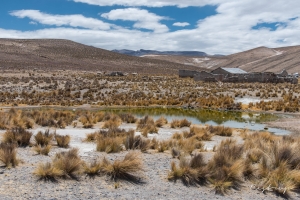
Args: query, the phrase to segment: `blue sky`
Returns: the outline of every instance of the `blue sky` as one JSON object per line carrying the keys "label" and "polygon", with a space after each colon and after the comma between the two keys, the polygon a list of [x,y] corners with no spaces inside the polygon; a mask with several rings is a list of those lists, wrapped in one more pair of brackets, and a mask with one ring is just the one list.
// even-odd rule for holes
{"label": "blue sky", "polygon": [[298,10],[300,2],[292,0],[275,0],[271,2],[267,0],[256,1],[250,0],[172,0],[52,0],[5,0],[1,3],[0,12],[0,38],[55,38],[68,39],[78,42],[110,50],[115,49],[130,49],[135,50],[139,49],[172,50],[198,50],[213,54],[230,54],[261,46],[274,47],[300,45],[300,14]]}

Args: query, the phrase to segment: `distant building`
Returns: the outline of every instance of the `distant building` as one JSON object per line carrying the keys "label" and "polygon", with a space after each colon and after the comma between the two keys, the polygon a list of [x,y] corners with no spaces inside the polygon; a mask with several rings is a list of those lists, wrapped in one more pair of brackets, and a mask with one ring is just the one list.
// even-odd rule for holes
{"label": "distant building", "polygon": [[295,84],[299,83],[298,82],[298,73],[297,76],[293,75],[289,75],[287,71],[285,70],[284,69],[281,73],[267,72],[253,72],[249,73],[241,69],[237,68],[226,68],[220,67],[216,69],[215,69],[210,72],[203,71],[197,72],[199,71],[185,70],[179,70],[179,77],[193,77],[195,81],[214,82],[218,81],[225,82],[247,82],[274,83],[280,83],[287,82]]}
{"label": "distant building", "polygon": [[243,75],[247,74],[247,72],[241,69],[237,68],[224,68],[220,67],[216,69],[211,71],[212,74],[222,74],[226,77],[240,76]]}
{"label": "distant building", "polygon": [[124,73],[122,72],[116,71],[118,72],[113,72],[109,73],[109,76],[124,76]]}
{"label": "distant building", "polygon": [[289,75],[287,71],[285,69],[280,73],[276,74],[277,76],[282,77],[287,77]]}
{"label": "distant building", "polygon": [[188,70],[179,70],[179,77],[184,78],[188,77],[193,78],[194,76],[197,72],[198,71]]}
{"label": "distant building", "polygon": [[214,74],[204,71],[200,71],[202,72],[197,72],[194,76],[194,80],[197,81],[212,82],[223,81],[224,75],[220,74]]}

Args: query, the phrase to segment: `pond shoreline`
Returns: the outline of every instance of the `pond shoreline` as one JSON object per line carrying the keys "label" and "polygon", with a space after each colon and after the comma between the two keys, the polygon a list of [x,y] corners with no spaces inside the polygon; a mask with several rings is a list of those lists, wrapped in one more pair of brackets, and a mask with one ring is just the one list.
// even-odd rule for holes
{"label": "pond shoreline", "polygon": [[[84,110],[91,111],[101,111],[121,113],[124,112],[124,113],[128,112],[133,113],[141,112],[140,116],[141,115],[166,115],[171,110],[175,111],[171,115],[176,115],[184,117],[192,117],[197,118],[200,122],[200,124],[206,124],[207,120],[209,122],[216,121],[216,124],[211,123],[211,125],[222,125],[227,126],[225,122],[231,124],[235,121],[243,123],[231,128],[248,128],[255,130],[254,126],[259,126],[260,123],[266,127],[264,128],[259,128],[262,130],[266,130],[281,131],[275,129],[282,129],[283,133],[278,134],[288,134],[295,133],[295,129],[291,128],[284,124],[279,123],[283,121],[288,122],[291,120],[299,118],[300,113],[289,113],[274,111],[275,112],[270,111],[252,110],[248,109],[242,110],[229,110],[223,109],[201,108],[188,108],[180,106],[104,106],[95,106],[87,104],[82,106],[73,106],[69,107],[61,106],[20,106],[16,107],[12,106],[0,107],[1,110],[5,110],[7,111],[12,108],[24,110],[31,110],[38,109],[45,110],[49,109],[60,110],[65,110],[80,111]],[[265,115],[269,115],[268,119],[261,120],[260,118],[264,118]],[[264,115],[261,117],[257,120],[255,115]],[[300,127],[296,129],[296,132],[300,131]],[[205,116],[201,116],[203,111]],[[212,114],[207,116],[207,112]],[[242,117],[246,113],[246,118]],[[230,116],[234,115],[235,117]]]}

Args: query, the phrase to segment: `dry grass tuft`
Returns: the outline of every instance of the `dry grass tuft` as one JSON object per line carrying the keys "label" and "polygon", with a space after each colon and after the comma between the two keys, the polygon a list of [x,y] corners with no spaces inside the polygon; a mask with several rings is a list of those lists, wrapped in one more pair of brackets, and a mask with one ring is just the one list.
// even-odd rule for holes
{"label": "dry grass tuft", "polygon": [[44,155],[48,155],[52,147],[51,145],[41,146],[42,145],[38,145],[34,147],[33,146],[33,150],[37,152],[39,154]]}
{"label": "dry grass tuft", "polygon": [[155,125],[158,127],[161,127],[168,123],[168,121],[165,117],[161,116],[160,118],[155,121]]}
{"label": "dry grass tuft", "polygon": [[49,162],[48,162],[44,164],[43,163],[39,164],[37,168],[33,173],[35,175],[41,178],[40,179],[40,180],[51,181],[56,181],[56,177],[64,176],[62,175],[64,174],[63,170],[56,168]]}
{"label": "dry grass tuft", "polygon": [[87,142],[96,142],[97,138],[99,135],[99,133],[95,132],[96,133],[92,133],[86,134],[86,138],[82,141]]}
{"label": "dry grass tuft", "polygon": [[69,147],[69,145],[71,138],[69,135],[64,135],[66,136],[62,135],[56,135],[55,138],[57,142],[58,147],[67,148]]}
{"label": "dry grass tuft", "polygon": [[35,141],[36,141],[36,145],[45,146],[49,145],[51,142],[53,138],[54,134],[50,134],[49,128],[48,130],[46,130],[43,134],[40,130],[34,137]]}
{"label": "dry grass tuft", "polygon": [[121,118],[117,115],[115,115],[111,114],[113,115],[109,116],[110,117],[106,119],[109,119],[105,121],[103,127],[103,128],[114,129],[118,128],[121,124],[122,122]]}
{"label": "dry grass tuft", "polygon": [[158,130],[153,119],[154,118],[148,117],[150,116],[145,116],[145,117],[139,120],[137,126],[137,130],[140,130],[141,131],[143,136],[146,137],[148,136],[148,133],[157,133],[158,131]]}
{"label": "dry grass tuft", "polygon": [[210,133],[221,136],[228,136],[226,137],[232,136],[233,131],[232,128],[228,127],[220,126],[208,126],[208,131],[209,129]]}
{"label": "dry grass tuft", "polygon": [[193,137],[193,138],[198,140],[201,141],[210,141],[212,136],[214,135],[210,133],[207,128],[202,128],[194,126],[193,125],[190,129],[190,132],[188,136],[185,137],[189,138],[187,137]]}
{"label": "dry grass tuft", "polygon": [[140,136],[134,136],[134,131],[127,136],[125,141],[124,143],[125,147],[128,151],[130,149],[132,150],[139,149],[143,152],[146,152],[150,147],[150,141],[149,139],[145,139]]}
{"label": "dry grass tuft", "polygon": [[27,131],[24,129],[20,127],[15,127],[5,132],[3,136],[3,142],[6,143],[16,144],[20,147],[25,147],[29,145],[30,143],[30,139],[32,135],[32,133]]}
{"label": "dry grass tuft", "polygon": [[137,119],[135,116],[129,113],[122,113],[120,114],[119,115],[119,116],[123,122],[130,123],[136,123]]}
{"label": "dry grass tuft", "polygon": [[190,160],[189,160],[185,157],[181,157],[180,160],[179,166],[177,166],[175,162],[171,162],[171,170],[168,175],[168,180],[173,181],[181,180],[185,185],[190,186],[194,186],[199,184],[202,185],[206,183],[208,172],[205,166],[202,155],[198,154],[195,156]]}
{"label": "dry grass tuft", "polygon": [[0,146],[0,160],[4,165],[7,168],[13,167],[17,166],[19,162],[16,156],[17,152],[16,153],[16,148],[15,144],[9,144],[1,143]]}
{"label": "dry grass tuft", "polygon": [[169,141],[160,141],[158,144],[157,149],[159,153],[163,153],[165,151],[169,149]]}
{"label": "dry grass tuft", "polygon": [[81,174],[83,165],[83,162],[78,155],[78,149],[74,149],[74,148],[66,152],[57,153],[54,158],[53,163],[54,168],[55,168],[62,171],[64,177],[68,177],[76,179],[78,174]]}
{"label": "dry grass tuft", "polygon": [[84,167],[84,173],[91,177],[98,175],[100,175],[100,171],[102,166],[102,163],[98,161],[93,161],[93,162],[89,164],[85,164]]}
{"label": "dry grass tuft", "polygon": [[131,151],[124,156],[126,157],[122,160],[116,160],[112,163],[105,158],[103,159],[101,169],[101,173],[111,177],[112,180],[116,181],[120,179],[135,183],[142,183],[141,174],[143,170],[143,165],[140,153],[139,153],[135,151]]}
{"label": "dry grass tuft", "polygon": [[170,125],[171,125],[171,128],[179,128],[186,127],[190,127],[191,123],[190,121],[189,123],[189,121],[185,119],[179,120],[173,119]]}
{"label": "dry grass tuft", "polygon": [[123,142],[123,138],[121,137],[113,137],[115,138],[109,137],[99,137],[97,140],[97,145],[96,150],[101,152],[112,153],[117,153],[123,150],[123,146],[122,148]]}

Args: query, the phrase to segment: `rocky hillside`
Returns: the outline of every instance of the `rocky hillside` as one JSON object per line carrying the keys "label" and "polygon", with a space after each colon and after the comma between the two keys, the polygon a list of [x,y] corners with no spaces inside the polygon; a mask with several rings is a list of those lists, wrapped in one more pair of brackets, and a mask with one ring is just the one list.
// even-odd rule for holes
{"label": "rocky hillside", "polygon": [[114,71],[133,72],[149,74],[178,74],[178,69],[182,69],[199,70],[199,68],[195,66],[183,65],[183,64],[166,61],[147,58],[134,57],[113,52],[102,49],[89,46],[66,40],[52,39],[19,40],[13,39],[0,39],[0,69],[34,69],[34,68],[51,71],[52,70],[59,70],[63,69],[68,70],[95,71],[108,71],[106,72]]}
{"label": "rocky hillside", "polygon": [[156,56],[151,58],[155,59],[166,60],[170,62],[174,62],[183,64],[191,66],[195,66],[199,67],[204,68],[208,71],[220,67],[240,68],[246,71],[251,72],[260,72],[264,71],[275,72],[279,72],[285,69],[290,73],[300,72],[300,46],[292,46],[294,47],[271,48],[264,47],[260,47],[246,51],[226,56],[222,56],[218,57],[214,56],[200,56],[196,57],[180,56]]}
{"label": "rocky hillside", "polygon": [[112,50],[112,52],[114,52],[128,55],[135,56],[145,56],[150,55],[148,56],[159,55],[165,55],[182,56],[206,56],[208,55],[204,52],[196,51],[165,51],[147,50],[141,49],[136,51],[124,49],[122,50]]}

